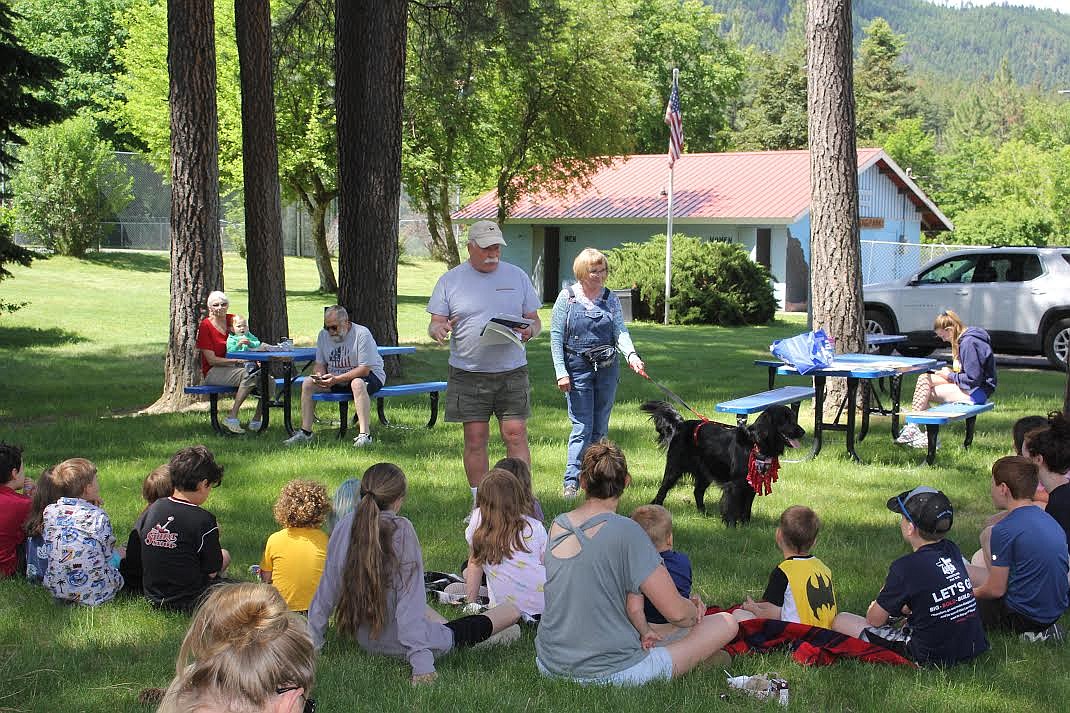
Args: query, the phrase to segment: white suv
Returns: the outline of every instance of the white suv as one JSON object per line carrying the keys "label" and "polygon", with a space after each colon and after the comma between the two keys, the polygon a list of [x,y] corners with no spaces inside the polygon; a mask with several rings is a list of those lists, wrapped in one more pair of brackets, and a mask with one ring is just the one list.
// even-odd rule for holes
{"label": "white suv", "polygon": [[867,333],[905,334],[909,340],[895,348],[909,357],[927,355],[942,344],[932,330],[934,318],[944,310],[953,309],[967,325],[984,328],[990,335],[995,352],[1033,355],[1042,354],[1057,368],[1064,369],[1070,347],[1070,248],[1001,247],[964,250],[946,254],[905,279],[863,286]]}

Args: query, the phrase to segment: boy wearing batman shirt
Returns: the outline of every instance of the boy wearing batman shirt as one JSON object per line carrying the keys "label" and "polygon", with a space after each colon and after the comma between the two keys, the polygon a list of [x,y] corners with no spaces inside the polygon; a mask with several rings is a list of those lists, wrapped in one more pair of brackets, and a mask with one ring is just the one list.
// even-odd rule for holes
{"label": "boy wearing batman shirt", "polygon": [[[958,547],[945,537],[953,523],[953,508],[945,494],[933,488],[922,486],[893,497],[887,503],[888,509],[901,515],[899,532],[914,551],[892,562],[883,588],[869,608],[865,617],[847,613],[840,613],[833,624],[835,630],[890,649],[919,664],[952,665],[974,658],[989,648],[964,559]],[[892,625],[889,620],[901,614],[907,615],[906,625]]]}

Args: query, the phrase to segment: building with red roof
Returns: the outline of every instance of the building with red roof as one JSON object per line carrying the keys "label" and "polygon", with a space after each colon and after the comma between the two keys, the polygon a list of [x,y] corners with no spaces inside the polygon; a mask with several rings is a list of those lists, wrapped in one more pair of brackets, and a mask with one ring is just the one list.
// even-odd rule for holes
{"label": "building with red roof", "polygon": [[[772,272],[776,295],[781,305],[806,302],[809,279],[810,180],[808,151],[782,151],[685,154],[677,161],[673,179],[674,231],[704,239],[739,243]],[[522,195],[502,229],[508,243],[502,257],[527,270],[545,300],[553,300],[562,285],[573,282],[572,263],[579,251],[588,246],[605,250],[626,242],[641,242],[665,231],[669,174],[665,154],[622,156],[563,194]],[[887,153],[877,147],[858,150],[860,228],[862,239],[902,243],[919,243],[921,231],[952,230],[951,222]],[[497,217],[497,194],[491,190],[452,215],[461,224]]]}

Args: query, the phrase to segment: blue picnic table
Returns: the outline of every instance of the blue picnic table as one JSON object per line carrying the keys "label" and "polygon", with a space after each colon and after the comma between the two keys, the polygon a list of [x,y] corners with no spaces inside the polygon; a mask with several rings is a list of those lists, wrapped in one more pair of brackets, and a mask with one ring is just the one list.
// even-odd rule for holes
{"label": "blue picnic table", "polygon": [[[269,424],[271,407],[283,408],[284,427],[288,434],[293,434],[291,410],[291,390],[295,374],[294,363],[308,364],[314,361],[317,351],[315,347],[292,347],[284,349],[274,349],[239,351],[228,351],[225,357],[260,363],[261,367],[259,371],[259,383],[262,406],[262,418],[259,432],[265,431]],[[281,390],[279,397],[272,398],[274,385],[270,363],[284,363]],[[416,348],[411,346],[378,346],[378,353],[382,356],[402,355],[415,353]]]}
{"label": "blue picnic table", "polygon": [[[935,359],[853,353],[837,354],[830,366],[812,371],[809,375],[813,380],[815,411],[811,457],[815,456],[821,451],[824,431],[837,431],[846,433],[846,450],[854,461],[862,462],[855,449],[856,435],[856,414],[858,386],[861,381],[890,378],[892,382],[891,408],[893,437],[898,436],[898,426],[901,391],[901,380],[904,375],[935,370],[944,363]],[[847,396],[832,421],[826,421],[824,415],[824,388],[828,377],[847,378]],[[775,374],[801,376],[795,367],[779,360],[755,359],[755,365],[766,367],[770,373],[770,389]],[[865,389],[863,395],[862,424],[856,440],[862,441],[868,431],[871,409],[869,401],[871,389]],[[839,418],[846,409],[846,424],[839,424]]]}

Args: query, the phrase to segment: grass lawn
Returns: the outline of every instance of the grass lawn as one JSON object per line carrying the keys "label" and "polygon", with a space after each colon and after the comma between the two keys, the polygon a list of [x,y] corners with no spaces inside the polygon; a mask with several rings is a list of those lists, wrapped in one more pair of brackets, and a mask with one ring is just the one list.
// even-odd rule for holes
{"label": "grass lawn", "polygon": [[[310,448],[283,449],[280,418],[264,436],[214,437],[203,412],[146,417],[128,415],[154,401],[160,390],[168,314],[168,263],[161,254],[105,253],[80,261],[58,257],[13,270],[15,277],[0,284],[0,299],[30,305],[0,319],[0,439],[24,446],[28,473],[77,455],[98,464],[103,498],[121,543],[139,511],[142,477],[183,445],[207,443],[227,471],[206,505],[221,523],[223,543],[235,556],[231,574],[240,578],[259,559],[266,536],[277,529],[270,508],[282,484],[294,477],[315,477],[333,488],[381,459],[399,463],[410,479],[404,514],[413,521],[422,543],[427,568],[454,571],[466,553],[461,520],[470,502],[461,464],[461,430],[451,423],[424,430],[426,399],[392,400],[390,414],[407,428],[377,429],[375,446],[356,451],[323,428]],[[968,555],[975,549],[981,521],[990,512],[988,467],[1010,448],[1010,425],[1021,415],[1044,412],[1061,404],[1064,375],[1050,371],[1001,369],[996,410],[979,418],[975,446],[961,451],[962,424],[947,430],[935,469],[919,465],[923,454],[892,445],[887,419],[877,418],[859,451],[867,463],[861,467],[845,459],[841,434],[828,434],[821,457],[812,462],[785,464],[772,494],[757,500],[752,524],[733,530],[695,513],[690,486],[680,485],[665,503],[674,512],[676,547],[692,557],[696,589],[707,602],[727,605],[761,593],[779,554],[772,541],[776,518],[787,505],[804,502],[817,510],[825,524],[814,552],[832,568],[841,609],[862,612],[878,591],[890,560],[906,552],[894,516],[883,508],[888,496],[923,483],[943,488],[957,508],[952,537]],[[43,589],[8,579],[0,582],[0,711],[146,711],[135,701],[138,689],[166,685],[188,620],[128,598],[95,609],[55,606]],[[534,669],[533,631],[518,643],[499,650],[457,653],[439,661],[436,685],[414,691],[404,662],[366,656],[350,643],[332,638],[319,663],[316,691],[321,710],[695,710],[713,708],[727,688],[721,671],[700,671],[681,680],[632,690],[591,689],[542,679]],[[948,671],[900,669],[847,662],[824,668],[800,668],[784,653],[734,660],[733,674],[778,671],[792,683],[791,708],[820,711],[1063,711],[1070,696],[1070,648],[1023,644],[1010,636],[991,636],[992,650],[977,661]],[[751,365],[774,339],[801,331],[802,321],[793,316],[759,328],[633,326],[631,331],[650,373],[708,415],[718,401],[763,390],[767,372]],[[534,392],[530,435],[536,491],[549,518],[567,508],[559,493],[569,424],[555,384],[546,336],[529,349]],[[638,404],[661,394],[646,381],[624,372],[610,433],[627,453],[634,480],[620,507],[624,513],[654,497],[664,462]],[[402,265],[399,280],[399,333],[418,353],[402,359],[406,381],[445,378],[447,352],[427,339],[425,304],[442,266],[415,260]],[[299,343],[312,344],[328,299],[313,292],[317,278],[312,260],[288,258],[290,334]],[[233,311],[246,313],[245,263],[229,254],[224,268]],[[760,710],[764,704],[732,696],[734,709]],[[812,412],[804,407],[801,422],[812,423]],[[321,406],[324,419],[338,411]],[[495,442],[491,459],[503,454]]]}

